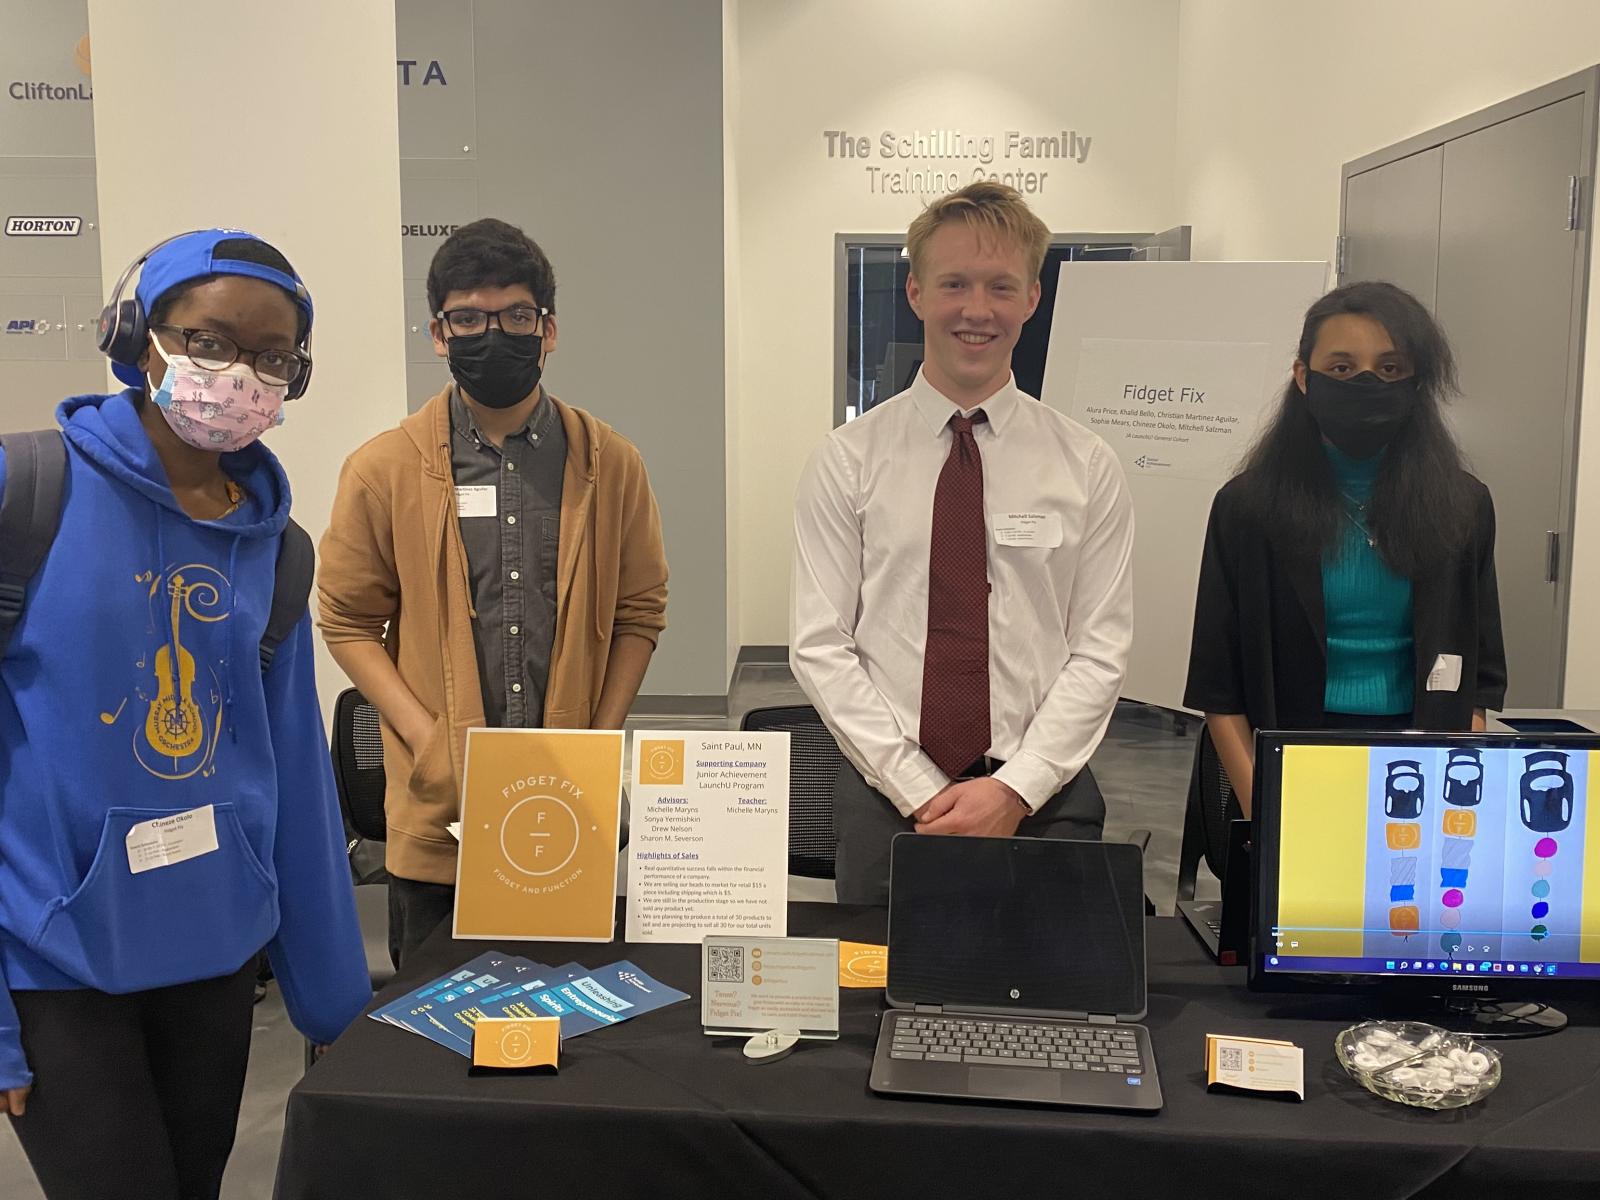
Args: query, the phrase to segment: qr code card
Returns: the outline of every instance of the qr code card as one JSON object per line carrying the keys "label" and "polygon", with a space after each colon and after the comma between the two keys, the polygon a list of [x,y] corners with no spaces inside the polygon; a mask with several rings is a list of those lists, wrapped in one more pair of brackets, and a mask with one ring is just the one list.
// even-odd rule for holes
{"label": "qr code card", "polygon": [[708,958],[707,969],[707,980],[713,983],[743,983],[745,979],[745,950],[743,946],[731,945],[713,945],[706,948]]}
{"label": "qr code card", "polygon": [[707,1035],[758,1035],[768,1031],[793,1032],[804,1038],[837,1038],[839,1026],[839,940],[826,938],[707,935],[702,942],[702,1024]]}

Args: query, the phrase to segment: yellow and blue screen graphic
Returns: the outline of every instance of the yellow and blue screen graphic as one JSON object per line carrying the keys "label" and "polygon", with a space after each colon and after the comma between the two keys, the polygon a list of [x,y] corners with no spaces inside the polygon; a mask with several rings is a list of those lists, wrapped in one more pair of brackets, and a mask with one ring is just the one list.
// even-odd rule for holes
{"label": "yellow and blue screen graphic", "polygon": [[1279,958],[1408,958],[1449,963],[1526,962],[1600,964],[1600,818],[1590,818],[1587,787],[1596,762],[1593,751],[1439,744],[1394,746],[1287,746],[1283,749],[1277,926]]}

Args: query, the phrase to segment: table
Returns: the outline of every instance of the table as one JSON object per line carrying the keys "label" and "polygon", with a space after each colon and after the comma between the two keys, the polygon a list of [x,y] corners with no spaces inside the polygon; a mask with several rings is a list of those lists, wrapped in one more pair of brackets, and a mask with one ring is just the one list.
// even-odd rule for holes
{"label": "table", "polygon": [[[1600,710],[1586,709],[1563,709],[1512,708],[1497,712],[1488,713],[1487,726],[1491,732],[1520,732],[1505,723],[1505,718],[1517,718],[1521,717],[1562,719],[1570,721],[1580,726],[1579,730],[1565,732],[1583,732],[1600,730]],[[1535,732],[1524,736],[1538,736]]]}
{"label": "table", "polygon": [[[1432,1114],[1383,1102],[1344,1077],[1331,1052],[1335,1033],[1363,1015],[1360,999],[1256,995],[1246,990],[1242,968],[1218,968],[1178,918],[1149,919],[1149,1014],[1167,1107],[1153,1117],[877,1097],[866,1087],[883,993],[853,989],[842,992],[840,1041],[802,1044],[787,1060],[755,1066],[741,1058],[741,1040],[705,1038],[699,1027],[698,946],[506,943],[535,961],[604,964],[624,956],[696,999],[568,1042],[559,1076],[468,1077],[466,1060],[419,1037],[366,1019],[357,1022],[290,1093],[278,1180],[280,1199],[588,1195],[603,1200],[625,1197],[908,1198],[1017,1196],[1354,1197],[1600,1198],[1600,1029],[1592,1022],[1546,1038],[1503,1044],[1506,1071],[1499,1089],[1478,1106]],[[1204,1092],[1203,1041],[1206,1032],[1285,1037],[1306,1049],[1306,1101],[1302,1104]],[[884,909],[797,904],[791,907],[790,933],[882,942]],[[380,1001],[466,962],[490,944],[452,941],[442,927]]]}

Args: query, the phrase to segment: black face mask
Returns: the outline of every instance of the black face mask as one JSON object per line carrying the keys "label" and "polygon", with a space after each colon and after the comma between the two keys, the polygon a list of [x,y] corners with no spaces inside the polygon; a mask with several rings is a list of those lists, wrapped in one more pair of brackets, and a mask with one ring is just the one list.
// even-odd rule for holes
{"label": "black face mask", "polygon": [[447,343],[449,368],[456,381],[472,400],[492,409],[510,408],[524,400],[538,385],[542,372],[542,337],[534,335],[510,335],[492,327],[480,335],[451,337]]}
{"label": "black face mask", "polygon": [[1379,453],[1411,417],[1416,398],[1415,378],[1385,381],[1369,370],[1343,380],[1309,369],[1306,376],[1306,397],[1309,410],[1327,441],[1350,458],[1367,459]]}

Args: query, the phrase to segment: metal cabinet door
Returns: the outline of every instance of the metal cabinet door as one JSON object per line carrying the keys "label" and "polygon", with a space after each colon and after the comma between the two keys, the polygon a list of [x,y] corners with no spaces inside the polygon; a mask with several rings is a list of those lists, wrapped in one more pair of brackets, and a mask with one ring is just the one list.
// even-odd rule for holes
{"label": "metal cabinet door", "polygon": [[1567,592],[1559,554],[1550,543],[1570,529],[1577,373],[1573,315],[1579,234],[1568,227],[1570,179],[1582,174],[1584,99],[1575,96],[1452,140],[1443,146],[1436,312],[1457,356],[1463,393],[1451,415],[1473,470],[1492,490],[1498,517],[1497,566],[1508,666],[1508,706],[1555,706],[1561,702]]}
{"label": "metal cabinet door", "polygon": [[1350,177],[1345,183],[1344,238],[1340,246],[1339,283],[1383,279],[1408,290],[1432,310],[1435,304],[1439,235],[1439,211],[1442,176],[1443,147],[1435,147]]}

